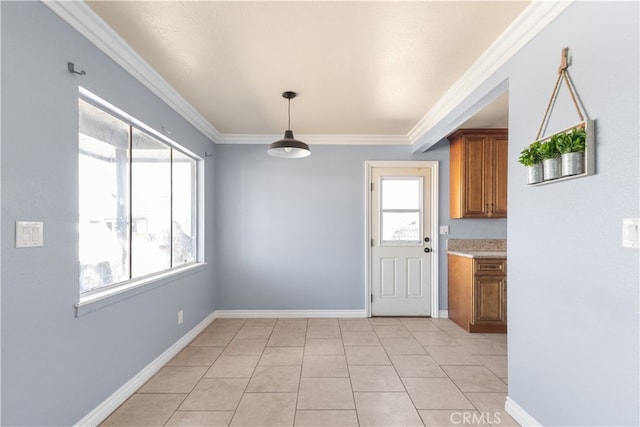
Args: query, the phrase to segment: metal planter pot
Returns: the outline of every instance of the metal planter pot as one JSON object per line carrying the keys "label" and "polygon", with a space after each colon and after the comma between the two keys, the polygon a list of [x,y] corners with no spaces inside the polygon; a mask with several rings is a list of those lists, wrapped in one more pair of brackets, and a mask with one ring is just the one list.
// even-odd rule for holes
{"label": "metal planter pot", "polygon": [[562,154],[562,176],[567,176],[576,175],[584,173],[584,152],[574,152]]}
{"label": "metal planter pot", "polygon": [[545,181],[556,179],[561,177],[562,170],[561,163],[561,158],[560,157],[556,158],[548,159],[543,160],[543,172]]}
{"label": "metal planter pot", "polygon": [[534,184],[539,183],[543,181],[543,166],[541,162],[532,166],[527,166],[527,172],[528,184]]}

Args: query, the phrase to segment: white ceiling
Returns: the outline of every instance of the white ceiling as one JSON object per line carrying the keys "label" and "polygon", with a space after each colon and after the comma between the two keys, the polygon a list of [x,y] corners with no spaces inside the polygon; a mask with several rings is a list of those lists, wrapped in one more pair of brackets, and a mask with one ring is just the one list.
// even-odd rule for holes
{"label": "white ceiling", "polygon": [[[281,134],[286,127],[287,104],[280,94],[287,89],[300,94],[292,102],[292,127],[297,135],[406,135],[519,14],[530,3],[522,1],[373,1],[280,1],[89,1],[89,6],[214,127],[222,134]],[[506,127],[507,96],[502,96],[471,120],[465,127]]]}

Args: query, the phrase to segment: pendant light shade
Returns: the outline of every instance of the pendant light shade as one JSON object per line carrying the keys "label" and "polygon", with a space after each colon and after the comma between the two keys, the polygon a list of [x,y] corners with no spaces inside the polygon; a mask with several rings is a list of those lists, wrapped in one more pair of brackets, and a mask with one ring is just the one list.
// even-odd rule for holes
{"label": "pendant light shade", "polygon": [[295,98],[297,94],[295,92],[287,91],[281,95],[288,100],[288,128],[285,132],[283,138],[269,145],[268,154],[272,156],[284,158],[300,158],[308,156],[311,154],[309,147],[306,143],[295,139],[290,123],[291,119],[291,107],[290,109],[291,99]]}

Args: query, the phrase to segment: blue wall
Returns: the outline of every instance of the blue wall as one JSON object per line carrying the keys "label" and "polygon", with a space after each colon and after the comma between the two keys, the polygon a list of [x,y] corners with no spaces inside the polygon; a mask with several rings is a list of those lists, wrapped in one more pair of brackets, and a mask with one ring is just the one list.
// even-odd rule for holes
{"label": "blue wall", "polygon": [[[230,310],[279,310],[353,310],[364,309],[365,293],[364,265],[365,237],[365,160],[436,160],[440,162],[440,225],[450,225],[450,238],[506,238],[506,220],[449,220],[449,145],[445,139],[426,153],[411,155],[411,146],[313,146],[311,157],[291,160],[269,157],[263,145],[218,145],[216,153],[216,183],[217,205],[216,220],[218,308]],[[441,236],[439,251],[440,255],[440,310],[447,309],[446,236]]]}
{"label": "blue wall", "polygon": [[[1,156],[2,215],[1,219],[2,347],[2,425],[70,425],[78,421],[215,309],[214,272],[211,264],[190,275],[180,277],[138,295],[79,317],[75,316],[74,304],[78,301],[78,117],[78,84],[83,86],[157,130],[163,125],[172,132],[171,137],[202,157],[213,149],[211,142],[39,2],[3,2],[1,6],[2,103]],[[14,241],[16,219],[44,221],[44,248],[15,249]],[[213,261],[214,164],[207,159],[205,177],[206,253]],[[88,73],[82,77],[71,74],[66,70],[67,60]],[[176,322],[178,309],[184,309],[185,322],[179,327]]]}
{"label": "blue wall", "polygon": [[[501,85],[509,84],[509,149],[508,294],[509,398],[543,425],[640,425],[639,359],[640,315],[638,283],[640,270],[638,250],[622,248],[622,218],[640,218],[639,81],[639,4],[635,2],[575,2],[438,124],[436,129],[452,122]],[[596,175],[539,187],[527,187],[525,169],[517,161],[519,152],[535,138],[557,76],[562,47],[569,47],[572,61],[569,71],[590,119],[596,119]],[[563,87],[554,108],[547,135],[575,124],[580,120],[567,92]]]}
{"label": "blue wall", "polygon": [[[508,266],[509,300],[509,396],[543,425],[639,425],[640,398],[639,389],[639,299],[638,286],[640,275],[638,249],[622,249],[622,218],[640,216],[639,131],[639,4],[635,2],[576,2],[543,32],[518,53],[509,65],[510,118]],[[572,59],[570,74],[590,117],[596,120],[596,175],[530,189],[525,184],[524,169],[517,164],[517,152],[534,138],[556,77],[561,47],[569,46]],[[579,121],[567,92],[563,90],[554,109],[549,131],[558,131]]]}

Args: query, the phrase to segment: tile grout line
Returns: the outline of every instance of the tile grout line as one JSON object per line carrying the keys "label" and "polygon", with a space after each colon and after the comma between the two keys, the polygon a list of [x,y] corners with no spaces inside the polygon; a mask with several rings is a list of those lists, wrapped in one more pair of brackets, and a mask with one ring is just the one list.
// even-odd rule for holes
{"label": "tile grout line", "polygon": [[[391,359],[391,355],[387,354],[387,356],[391,362],[391,365],[400,379],[400,384],[401,382],[403,388],[415,410],[422,425],[426,425],[420,414],[420,411],[416,405],[411,395],[407,389],[407,385],[402,380],[402,378],[396,367],[393,363],[393,359]],[[430,355],[426,348],[418,340],[412,331],[409,330],[406,326],[401,320],[400,322],[409,333],[413,339],[417,342],[427,355]],[[387,351],[385,348],[385,352]]]}
{"label": "tile grout line", "polygon": [[[186,394],[180,403],[165,422],[163,425],[164,427],[170,421],[173,416],[177,413],[184,402],[191,394],[202,380],[208,371],[213,365],[218,358],[224,353],[223,349],[215,358],[202,375],[193,387],[192,387],[190,392]],[[191,345],[197,338],[196,336],[184,349],[191,347]],[[229,342],[231,342],[237,333],[237,330],[232,338]],[[200,336],[204,331],[197,335]],[[210,326],[209,324],[205,330]],[[225,345],[224,350],[227,346]],[[183,349],[180,353],[185,350]],[[215,347],[214,345],[210,347]],[[166,365],[162,368],[166,367]]]}
{"label": "tile grout line", "polygon": [[[442,366],[482,366],[488,369],[479,361],[482,365],[442,365],[438,364],[441,368],[443,372],[447,375],[447,377],[454,385],[460,392],[464,397],[474,408],[477,412],[482,414],[481,409],[473,402],[469,399],[467,395],[460,387],[450,376],[448,372],[444,369],[442,369]],[[489,340],[484,334],[482,337],[476,338],[469,338],[472,339],[484,339]],[[468,351],[464,347],[458,344],[459,347],[463,348],[463,350]],[[470,356],[474,357],[477,356],[469,352]],[[439,329],[446,334],[446,332],[440,328]],[[498,391],[494,393],[499,393]],[[490,423],[485,423],[488,424]]]}
{"label": "tile grout line", "polygon": [[[477,409],[475,405],[468,399],[466,395],[453,380],[449,375],[446,370],[442,369],[442,366],[448,366],[446,365],[442,365],[436,362],[438,366],[444,373],[451,383],[457,388],[467,401]],[[433,325],[439,330],[436,332],[440,332],[450,337],[439,325]],[[429,351],[425,347],[422,343],[418,342],[423,348],[428,355],[430,355]],[[417,339],[412,331],[411,333],[416,341]],[[410,397],[415,408],[415,403],[410,395]],[[420,412],[416,406],[416,411]],[[458,344],[454,347],[460,347]],[[420,417],[423,422],[424,424],[424,420]],[[452,409],[446,409],[451,411]],[[454,410],[458,409],[453,409]],[[460,409],[463,410],[465,409]]]}
{"label": "tile grout line", "polygon": [[[228,346],[233,340],[237,335],[242,328],[246,325],[247,319],[244,319],[244,320],[241,325],[235,332],[231,339],[225,346],[224,349],[216,359],[217,361],[219,357],[223,356],[225,351],[228,347]],[[245,386],[242,395],[238,401],[238,402],[229,421],[230,426],[232,422],[234,417],[236,416],[237,410],[243,397],[250,380],[249,380]]]}
{"label": "tile grout line", "polygon": [[[467,396],[460,388],[456,382],[451,378],[449,374],[446,370],[441,367],[444,366],[456,366],[454,365],[442,365],[438,364],[438,365],[443,372],[447,375],[447,379],[455,386],[464,397],[474,408],[476,410],[480,413],[479,409]],[[440,331],[446,334],[446,332],[436,325]],[[457,346],[463,348],[458,343]],[[461,365],[464,366],[473,366],[471,365]]]}
{"label": "tile grout line", "polygon": [[304,338],[302,354],[302,359],[300,363],[300,372],[298,380],[298,385],[296,395],[296,400],[294,412],[294,420],[293,425],[295,426],[296,421],[298,416],[298,408],[300,389],[302,378],[302,374],[304,367],[304,358],[306,350],[306,343],[308,327],[308,319],[305,319],[305,325]]}
{"label": "tile grout line", "polygon": [[[342,346],[348,378],[349,378],[349,383],[351,390],[352,399],[353,399],[354,410],[356,417],[356,421],[360,427],[360,418],[358,413],[356,401],[354,388],[353,387],[353,383],[351,377],[350,367],[347,359],[346,350],[346,346],[344,342],[344,338],[342,328],[338,320],[338,325]],[[370,323],[369,324],[371,327]]]}
{"label": "tile grout line", "polygon": [[[198,380],[188,393],[185,393],[184,396],[176,408],[169,416],[163,424],[164,427],[178,411],[180,407],[193,391],[199,382],[202,380],[208,369],[206,369]],[[144,384],[146,384],[159,374],[158,373],[163,369],[166,368],[171,361],[169,361],[166,365],[161,368],[162,369]],[[197,337],[189,342],[185,349],[190,347]],[[134,396],[140,394],[144,394],[138,391],[144,386],[143,384],[134,394]],[[180,353],[185,350],[184,349],[180,351]],[[165,393],[168,394],[175,394],[173,393]],[[173,360],[177,355],[172,358]],[[209,367],[213,364],[213,362]]]}

